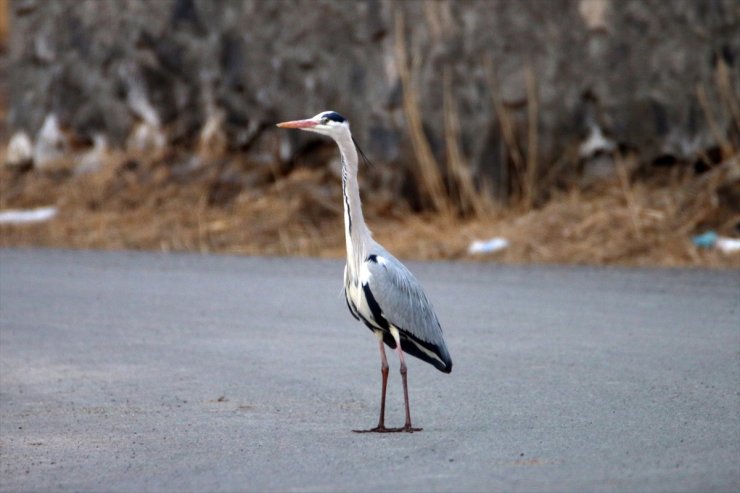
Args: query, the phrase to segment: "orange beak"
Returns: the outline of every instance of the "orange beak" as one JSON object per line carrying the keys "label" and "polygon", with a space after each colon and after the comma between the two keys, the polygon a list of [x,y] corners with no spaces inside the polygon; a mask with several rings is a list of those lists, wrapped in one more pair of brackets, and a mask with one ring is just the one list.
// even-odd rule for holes
{"label": "orange beak", "polygon": [[300,120],[278,123],[276,127],[285,128],[296,128],[298,129],[311,128],[316,126],[318,123],[310,119]]}

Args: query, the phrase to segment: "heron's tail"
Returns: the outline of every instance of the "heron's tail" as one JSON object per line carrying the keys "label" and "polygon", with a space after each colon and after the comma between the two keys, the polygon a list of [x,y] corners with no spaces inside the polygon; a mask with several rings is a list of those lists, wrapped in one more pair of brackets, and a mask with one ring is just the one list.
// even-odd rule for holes
{"label": "heron's tail", "polygon": [[445,373],[450,373],[453,365],[451,357],[444,341],[441,346],[440,357],[444,364],[443,368],[439,366],[435,365],[436,368]]}
{"label": "heron's tail", "polygon": [[[401,349],[405,352],[430,364],[439,370],[445,373],[450,373],[453,365],[449,352],[443,339],[439,344],[429,343],[418,338],[407,332],[400,330],[401,345]],[[396,346],[395,341],[390,333],[384,333],[384,342],[392,348]]]}

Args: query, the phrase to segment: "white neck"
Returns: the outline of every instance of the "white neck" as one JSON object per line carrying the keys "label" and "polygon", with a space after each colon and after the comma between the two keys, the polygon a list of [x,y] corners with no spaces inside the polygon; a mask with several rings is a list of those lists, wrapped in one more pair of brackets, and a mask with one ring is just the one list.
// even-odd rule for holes
{"label": "white neck", "polygon": [[365,250],[370,245],[371,234],[365,223],[363,215],[357,178],[358,166],[358,153],[348,131],[335,139],[339,148],[342,160],[342,171],[343,201],[348,271],[351,279],[356,280],[359,274],[359,266],[365,255]]}

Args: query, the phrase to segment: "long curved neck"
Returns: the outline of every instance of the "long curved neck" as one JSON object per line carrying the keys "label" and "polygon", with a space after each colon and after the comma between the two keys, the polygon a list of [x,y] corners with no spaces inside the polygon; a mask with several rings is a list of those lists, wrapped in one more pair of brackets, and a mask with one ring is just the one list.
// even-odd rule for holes
{"label": "long curved neck", "polygon": [[349,133],[338,137],[336,141],[340,151],[342,163],[342,184],[345,232],[347,255],[347,265],[352,279],[356,279],[359,273],[359,265],[365,255],[365,249],[369,244],[371,235],[366,225],[363,215],[357,177],[358,169],[358,157],[356,148]]}

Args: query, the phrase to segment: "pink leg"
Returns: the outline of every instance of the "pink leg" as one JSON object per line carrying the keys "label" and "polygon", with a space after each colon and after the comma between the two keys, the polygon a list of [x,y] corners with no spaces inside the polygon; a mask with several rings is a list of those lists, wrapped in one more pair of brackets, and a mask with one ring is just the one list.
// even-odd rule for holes
{"label": "pink leg", "polygon": [[381,399],[380,413],[378,425],[374,428],[367,430],[352,430],[359,433],[370,432],[389,432],[400,431],[397,429],[389,429],[384,426],[385,403],[386,399],[387,381],[388,380],[389,368],[385,352],[384,344],[382,338],[379,339],[379,344],[381,359],[382,390]]}
{"label": "pink leg", "polygon": [[411,422],[409,400],[407,382],[407,370],[399,338],[396,338],[397,347],[396,348],[400,361],[400,371],[402,378],[404,395],[405,409],[405,426],[399,430],[409,432],[422,431],[422,428],[413,428]]}
{"label": "pink leg", "polygon": [[383,340],[380,340],[379,344],[380,348],[381,360],[382,386],[381,404],[380,411],[379,422],[377,428],[381,429],[385,428],[384,425],[384,418],[386,397],[387,383],[389,371],[389,366],[386,357]]}

